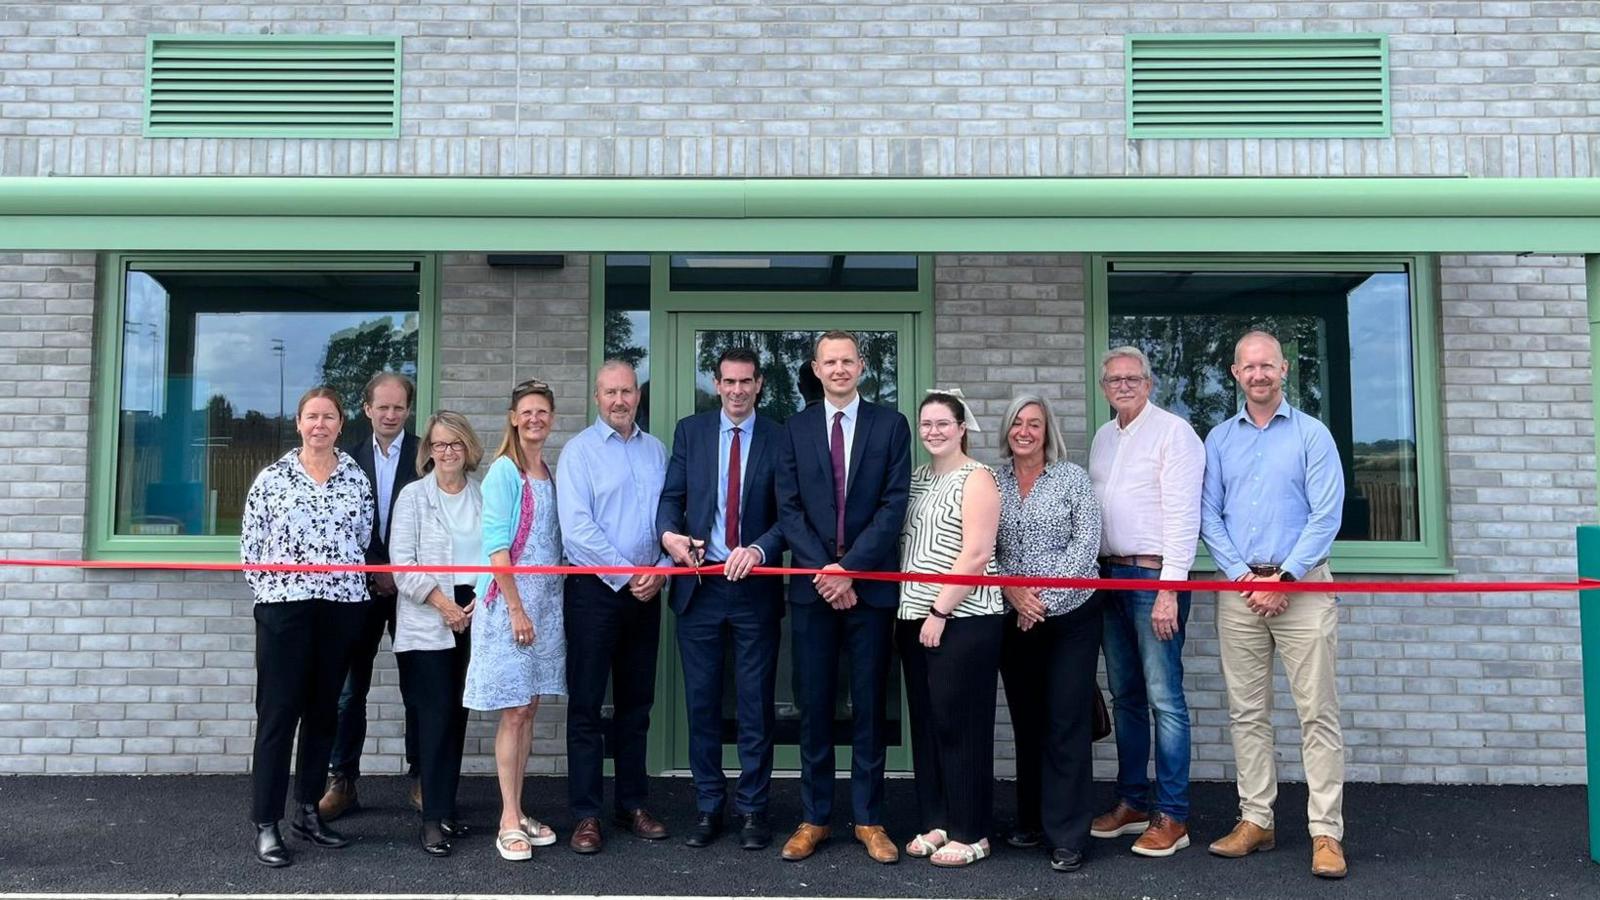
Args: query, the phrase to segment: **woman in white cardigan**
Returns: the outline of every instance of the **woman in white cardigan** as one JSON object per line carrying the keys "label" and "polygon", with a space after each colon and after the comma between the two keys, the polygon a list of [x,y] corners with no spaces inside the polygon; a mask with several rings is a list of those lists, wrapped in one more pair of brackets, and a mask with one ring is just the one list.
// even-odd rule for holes
{"label": "woman in white cardigan", "polygon": [[[468,712],[461,702],[470,655],[470,623],[475,604],[476,575],[402,571],[395,577],[399,592],[394,643],[404,704],[417,722],[423,807],[421,840],[424,851],[433,856],[449,856],[452,837],[464,837],[466,830],[457,819],[455,806]],[[422,478],[406,486],[399,495],[392,518],[390,553],[394,565],[436,566],[482,565],[482,496],[478,484],[467,476],[481,463],[483,447],[467,420],[457,412],[441,411],[429,418],[415,463]]]}

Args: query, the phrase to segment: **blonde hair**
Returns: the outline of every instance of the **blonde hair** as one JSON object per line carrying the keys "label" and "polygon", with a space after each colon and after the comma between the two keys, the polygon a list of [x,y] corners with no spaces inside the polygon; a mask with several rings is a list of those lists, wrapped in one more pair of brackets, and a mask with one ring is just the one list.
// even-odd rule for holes
{"label": "blonde hair", "polygon": [[[1065,459],[1065,449],[1062,431],[1048,402],[1040,394],[1024,393],[1015,397],[1008,406],[1003,422],[1003,427],[1007,436],[1016,419],[1027,406],[1036,405],[1040,407],[1045,426],[1045,444],[1043,450],[1043,456],[1046,465]],[[1014,457],[1008,439],[1001,441],[1001,453],[1007,459]]]}
{"label": "blonde hair", "polygon": [[549,404],[553,415],[555,408],[555,399],[553,391],[547,383],[536,379],[529,379],[518,384],[514,387],[508,407],[507,420],[502,439],[495,455],[496,459],[503,456],[510,458],[522,472],[529,472],[529,463],[523,457],[515,420],[515,412],[521,400],[532,395],[542,396]]}
{"label": "blonde hair", "polygon": [[455,433],[465,445],[463,470],[468,473],[476,471],[482,461],[484,451],[481,442],[466,417],[454,411],[440,410],[428,418],[419,443],[415,469],[420,476],[426,474],[435,466],[431,454],[434,428],[441,427]]}

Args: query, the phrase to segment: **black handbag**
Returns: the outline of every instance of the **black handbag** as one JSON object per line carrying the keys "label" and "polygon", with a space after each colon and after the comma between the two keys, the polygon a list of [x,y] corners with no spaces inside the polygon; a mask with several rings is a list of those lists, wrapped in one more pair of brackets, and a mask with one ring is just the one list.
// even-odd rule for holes
{"label": "black handbag", "polygon": [[1107,705],[1100,687],[1097,683],[1093,689],[1092,739],[1098,741],[1112,734],[1113,728]]}

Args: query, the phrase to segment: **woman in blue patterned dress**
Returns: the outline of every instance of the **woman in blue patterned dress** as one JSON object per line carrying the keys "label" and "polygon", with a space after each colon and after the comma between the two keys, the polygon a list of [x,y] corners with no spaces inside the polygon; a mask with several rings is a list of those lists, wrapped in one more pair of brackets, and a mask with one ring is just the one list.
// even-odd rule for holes
{"label": "woman in blue patterned dress", "polygon": [[[469,709],[500,711],[494,750],[503,806],[496,843],[500,855],[507,860],[529,860],[534,846],[549,846],[557,840],[552,829],[522,812],[521,795],[527,758],[531,749],[533,723],[541,695],[566,695],[565,662],[566,651],[562,607],[562,578],[558,575],[481,575],[476,594],[483,599],[472,623],[472,649],[463,701]],[[559,565],[560,539],[552,473],[541,457],[554,417],[554,394],[544,382],[532,380],[519,383],[512,393],[505,434],[483,484],[483,548],[491,565]]]}

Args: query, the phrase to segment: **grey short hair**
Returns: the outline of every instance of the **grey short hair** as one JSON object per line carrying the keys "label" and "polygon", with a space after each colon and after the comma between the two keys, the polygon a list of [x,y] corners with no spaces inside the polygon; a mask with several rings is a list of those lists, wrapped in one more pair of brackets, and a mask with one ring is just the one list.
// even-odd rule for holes
{"label": "grey short hair", "polygon": [[[1008,406],[1002,424],[1002,433],[1009,435],[1010,429],[1022,411],[1029,405],[1039,405],[1045,424],[1045,444],[1043,452],[1045,464],[1048,465],[1064,459],[1066,454],[1063,433],[1049,403],[1042,396],[1032,393],[1025,393],[1015,396]],[[1013,455],[1008,439],[1001,441],[1001,454],[1009,460]]]}
{"label": "grey short hair", "polygon": [[600,376],[609,371],[618,370],[624,370],[634,377],[635,387],[638,388],[638,377],[636,367],[629,360],[618,358],[607,358],[596,371],[594,388],[598,391],[598,383]]}
{"label": "grey short hair", "polygon": [[1100,374],[1104,375],[1106,367],[1113,359],[1126,358],[1134,359],[1140,363],[1142,376],[1147,380],[1153,380],[1153,372],[1147,355],[1139,348],[1129,345],[1124,345],[1109,349],[1102,354],[1100,360]]}

